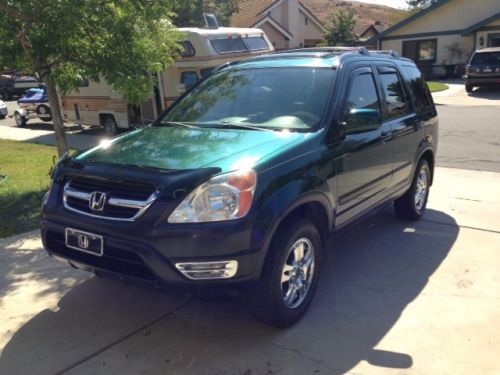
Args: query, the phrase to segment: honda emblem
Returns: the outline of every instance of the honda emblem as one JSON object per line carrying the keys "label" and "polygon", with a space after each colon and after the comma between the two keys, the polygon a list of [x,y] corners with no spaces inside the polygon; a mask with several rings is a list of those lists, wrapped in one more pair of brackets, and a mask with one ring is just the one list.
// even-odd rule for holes
{"label": "honda emblem", "polygon": [[103,211],[105,205],[106,199],[107,198],[106,193],[95,191],[91,193],[89,202],[89,206],[91,210],[96,211]]}
{"label": "honda emblem", "polygon": [[89,240],[88,236],[87,236],[83,234],[78,234],[78,246],[83,249],[88,249],[89,245]]}

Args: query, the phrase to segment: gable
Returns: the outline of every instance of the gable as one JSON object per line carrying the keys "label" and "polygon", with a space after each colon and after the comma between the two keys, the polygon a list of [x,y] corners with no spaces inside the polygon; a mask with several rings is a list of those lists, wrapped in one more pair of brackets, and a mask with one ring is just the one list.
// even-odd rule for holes
{"label": "gable", "polygon": [[438,32],[446,32],[455,31],[460,34],[464,30],[490,17],[494,14],[500,12],[500,0],[483,0],[479,1],[463,0],[441,0],[436,4],[425,10],[395,25],[378,36],[380,38],[391,37],[401,35]]}

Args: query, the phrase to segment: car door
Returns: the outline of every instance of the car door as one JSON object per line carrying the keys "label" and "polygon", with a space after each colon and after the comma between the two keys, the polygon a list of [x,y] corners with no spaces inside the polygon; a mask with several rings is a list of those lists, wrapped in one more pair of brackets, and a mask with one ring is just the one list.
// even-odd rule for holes
{"label": "car door", "polygon": [[371,66],[356,68],[351,72],[344,97],[344,102],[341,106],[339,122],[344,129],[342,138],[336,146],[337,150],[337,225],[341,225],[383,200],[386,195],[391,177],[393,149],[391,140],[392,134],[391,125],[382,123],[382,112],[380,87],[377,83],[376,77]]}
{"label": "car door", "polygon": [[395,190],[407,184],[412,177],[412,169],[418,146],[423,138],[422,119],[416,114],[415,105],[409,92],[409,88],[401,74],[395,66],[387,65],[377,65],[377,71],[384,98],[382,105],[383,111],[383,125],[392,129],[393,143],[393,160],[392,162],[393,174],[390,188]]}

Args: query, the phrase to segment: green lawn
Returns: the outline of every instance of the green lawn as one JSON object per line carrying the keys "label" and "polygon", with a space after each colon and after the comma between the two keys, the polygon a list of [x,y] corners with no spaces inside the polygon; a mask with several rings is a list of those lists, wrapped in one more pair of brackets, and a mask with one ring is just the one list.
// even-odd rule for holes
{"label": "green lawn", "polygon": [[432,92],[436,92],[443,91],[449,89],[449,86],[445,84],[438,82],[430,81],[432,82],[428,82],[428,85],[431,91]]}
{"label": "green lawn", "polygon": [[37,228],[40,215],[41,203],[44,193],[48,190],[50,182],[49,172],[53,163],[53,157],[57,155],[56,147],[0,139],[0,175],[8,176],[6,180],[0,176],[0,238],[2,238]]}

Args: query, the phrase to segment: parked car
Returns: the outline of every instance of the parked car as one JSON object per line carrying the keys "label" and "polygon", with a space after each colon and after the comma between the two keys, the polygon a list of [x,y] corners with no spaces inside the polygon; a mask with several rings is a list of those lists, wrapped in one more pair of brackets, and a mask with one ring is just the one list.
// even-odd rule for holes
{"label": "parked car", "polygon": [[324,244],[329,235],[393,201],[397,217],[417,221],[424,213],[433,176],[438,133],[437,113],[427,86],[419,70],[411,60],[358,48],[348,49],[326,48],[275,53],[222,67],[200,82],[150,126],[124,134],[87,151],[62,158],[53,175],[53,183],[43,202],[42,235],[44,245],[50,255],[69,262],[72,266],[94,272],[182,288],[201,288],[248,287],[251,295],[251,307],[257,318],[282,328],[291,325],[303,316],[314,295],[322,262]]}
{"label": "parked car", "polygon": [[465,86],[467,92],[471,93],[475,87],[486,85],[492,85],[492,84],[500,86],[500,47],[494,48],[487,48],[475,51],[466,67]]}
{"label": "parked car", "polygon": [[8,109],[6,104],[1,100],[0,101],[0,119],[4,119],[8,114]]}
{"label": "parked car", "polygon": [[38,87],[40,83],[36,78],[18,73],[14,72],[9,72],[11,73],[0,74],[0,94],[3,100],[11,100],[13,96],[23,96],[27,89],[34,88]]}
{"label": "parked car", "polygon": [[14,111],[14,116],[17,127],[24,127],[29,119],[38,118],[46,122],[50,122],[52,118],[47,91],[45,86],[42,84],[40,88],[36,88],[28,89],[23,97],[22,97],[17,101],[19,108]]}

